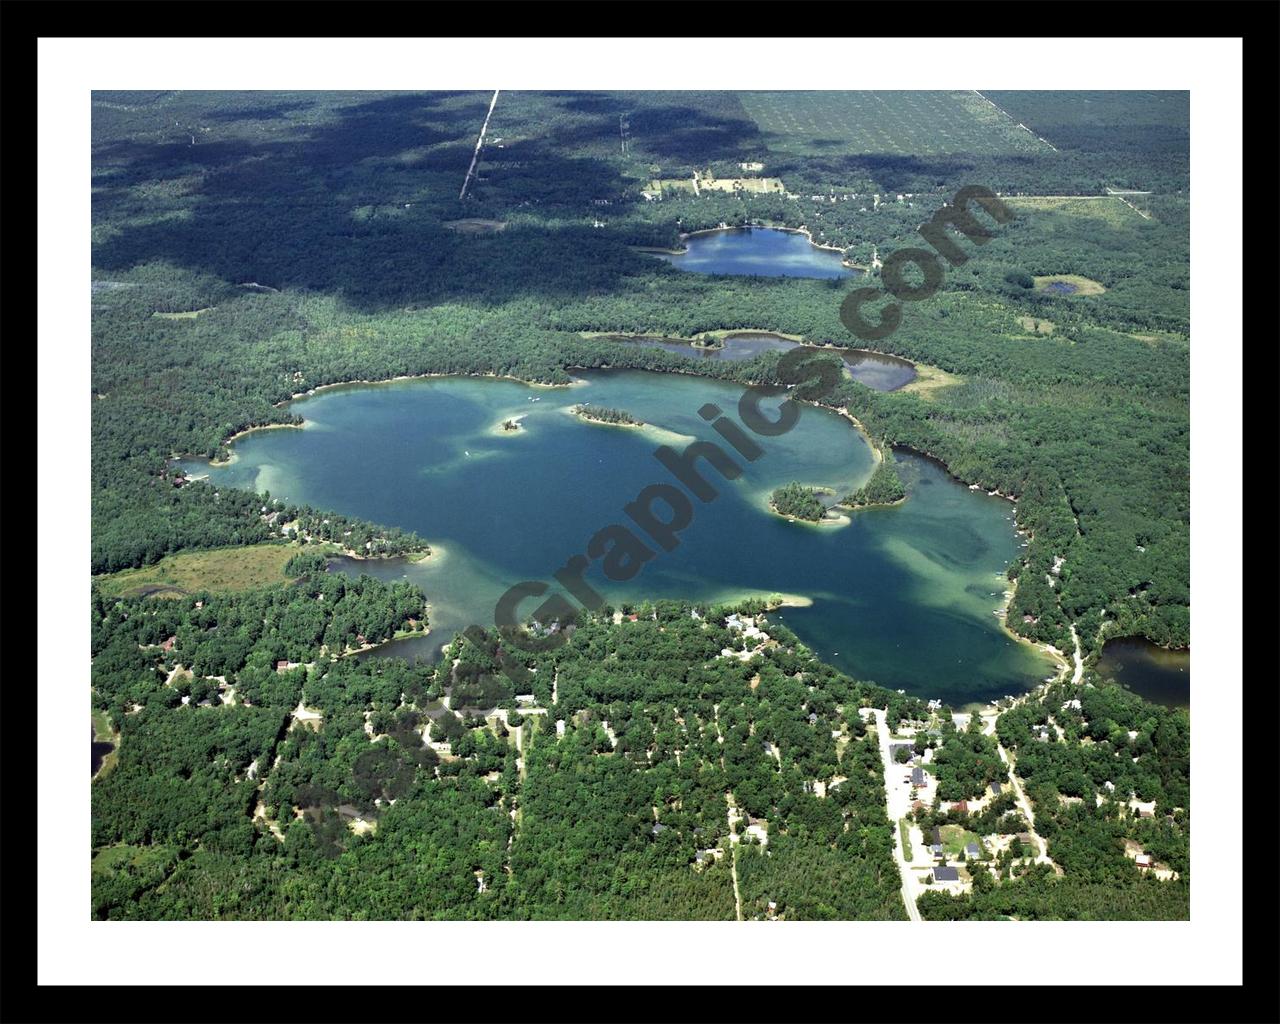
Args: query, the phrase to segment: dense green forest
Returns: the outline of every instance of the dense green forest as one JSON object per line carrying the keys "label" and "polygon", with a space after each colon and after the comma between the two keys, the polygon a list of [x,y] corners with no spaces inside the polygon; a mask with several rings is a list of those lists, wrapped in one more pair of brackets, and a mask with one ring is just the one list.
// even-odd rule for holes
{"label": "dense green forest", "polygon": [[586,404],[581,404],[574,407],[575,414],[585,419],[603,423],[619,425],[644,425],[638,420],[625,410]]}
{"label": "dense green forest", "polygon": [[843,500],[842,504],[854,508],[876,505],[894,504],[905,499],[906,492],[894,464],[891,450],[885,449],[870,479],[863,485]]}
{"label": "dense green forest", "polygon": [[[936,109],[972,117],[958,137],[987,143],[910,154],[865,146],[865,133],[828,104],[822,146],[774,130],[775,93],[502,93],[467,198],[457,196],[491,94],[95,92],[92,123],[92,573],[150,564],[175,551],[299,538],[373,556],[425,550],[428,538],[183,477],[171,465],[175,455],[226,458],[228,439],[248,427],[297,423],[287,400],[327,384],[429,373],[496,375],[567,384],[575,367],[631,367],[778,384],[776,351],[744,362],[696,360],[595,335],[638,333],[684,338],[720,330],[764,329],[836,346],[856,344],[839,319],[845,281],[686,274],[633,247],[678,245],[681,233],[727,223],[802,226],[859,265],[921,243],[917,230],[966,183],[1002,194],[1017,216],[947,272],[937,295],[903,308],[902,325],[876,348],[944,372],[941,385],[881,393],[846,379],[823,401],[856,417],[885,449],[901,444],[941,460],[959,480],[1015,498],[1017,522],[1031,540],[1011,569],[1010,629],[1069,651],[1073,623],[1086,659],[1110,636],[1142,635],[1169,647],[1189,644],[1189,237],[1186,93],[989,93],[1052,146],[1025,144],[953,95]],[[707,713],[672,666],[615,674],[594,691],[570,658],[559,675],[564,737],[533,715],[521,726],[528,752],[465,738],[491,733],[431,705],[451,689],[477,710],[514,697],[478,650],[410,687],[413,671],[341,659],[317,678],[318,655],[394,633],[424,596],[370,590],[342,607],[299,599],[312,573],[271,595],[107,607],[95,597],[95,701],[123,732],[119,763],[95,784],[95,845],[113,851],[95,861],[95,907],[100,916],[733,916],[720,860],[690,868],[694,828],[712,829],[711,782],[662,776],[707,823],[676,821],[640,846],[629,829],[667,760],[604,755],[588,716],[621,699],[656,738],[674,700],[690,702],[669,748],[706,746]],[[805,743],[798,732],[733,783],[736,800],[769,821],[770,847],[734,843],[744,912],[889,916],[897,880],[876,882],[887,857],[861,788],[799,799],[833,754],[819,751],[797,777],[787,765]],[[555,810],[569,792],[618,825],[578,877],[556,861],[591,814]],[[652,180],[742,176],[745,162],[786,183],[784,192],[650,190]],[[165,685],[149,647],[171,635],[200,651],[199,671]],[[124,807],[162,779],[194,780],[150,826]],[[514,786],[528,787],[529,827],[504,861]],[[719,708],[721,730],[756,727],[755,693],[768,691],[768,670],[739,710]],[[1055,295],[1034,287],[1046,275],[1079,275],[1101,286],[1095,294]],[[469,752],[447,757],[404,738],[443,730]],[[288,719],[306,685],[308,706],[331,708],[319,732]],[[887,459],[862,491],[876,502],[896,493]],[[282,759],[258,798],[246,772],[270,753]],[[170,631],[111,643],[118,619]],[[885,103],[884,133],[906,130],[901,95]],[[1143,768],[1144,792],[1177,785],[1170,772]],[[837,871],[855,874],[862,895],[831,893]],[[377,833],[355,834],[348,825],[377,807]],[[205,608],[238,608],[218,635]],[[1106,188],[1150,191],[1123,203]],[[553,694],[541,675],[534,692],[545,707]],[[317,666],[275,673],[276,660]],[[517,884],[505,867],[533,864]],[[375,715],[386,737],[368,744]]]}
{"label": "dense green forest", "polygon": [[[612,608],[569,624],[569,642],[527,661],[537,680],[536,705],[517,701],[499,670],[497,634],[457,637],[435,666],[328,656],[353,628],[379,639],[420,611],[421,596],[407,587],[316,572],[290,585],[218,597],[95,601],[94,700],[120,728],[119,759],[93,784],[94,915],[106,918],[728,918],[737,916],[730,865],[739,862],[742,916],[805,918],[902,918],[878,753],[855,708],[898,696],[852,680],[817,661],[783,625],[765,623],[770,639],[745,661],[719,653],[741,641],[723,622],[727,608],[697,609],[671,601],[640,606],[636,621],[614,622]],[[493,685],[494,703],[462,712],[459,681]],[[825,796],[815,795],[814,782],[833,783]]]}

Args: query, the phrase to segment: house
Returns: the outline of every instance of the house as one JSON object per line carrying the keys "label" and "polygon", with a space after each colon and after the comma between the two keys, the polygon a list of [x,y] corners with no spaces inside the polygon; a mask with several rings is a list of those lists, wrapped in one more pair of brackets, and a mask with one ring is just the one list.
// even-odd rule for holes
{"label": "house", "polygon": [[654,824],[651,829],[651,834],[656,836],[667,829],[668,827],[659,822]]}
{"label": "house", "polygon": [[816,713],[810,713],[808,716],[808,720],[811,725],[816,724],[818,720],[818,717]]}
{"label": "house", "polygon": [[999,796],[1002,791],[1002,783],[998,781],[994,781],[990,783],[989,788],[992,795]]}
{"label": "house", "polygon": [[1145,808],[1138,810],[1138,816],[1141,818],[1150,818],[1154,817],[1153,811]]}
{"label": "house", "polygon": [[960,813],[968,813],[968,805],[966,801],[959,801],[952,804],[950,808],[953,811]]}
{"label": "house", "polygon": [[942,859],[944,855],[944,848],[942,844],[938,843],[934,843],[930,845],[930,851],[936,859]]}
{"label": "house", "polygon": [[930,842],[933,844],[941,844],[940,830],[939,827],[935,826],[931,829],[930,836]]}
{"label": "house", "polygon": [[977,842],[969,842],[964,849],[965,854],[967,858],[972,859],[979,858],[981,855],[981,849]]}
{"label": "house", "polygon": [[959,881],[958,871],[955,867],[949,866],[938,866],[933,869],[933,880],[936,882],[955,882]]}
{"label": "house", "polygon": [[1017,833],[1017,839],[1019,843],[1025,847],[1032,849],[1037,849],[1037,845],[1033,836],[1029,832]]}
{"label": "house", "polygon": [[161,645],[162,650],[166,652],[171,652],[176,642],[176,635],[167,638]]}
{"label": "house", "polygon": [[922,768],[917,767],[912,770],[911,777],[912,785],[919,787],[926,785],[926,779],[925,774]]}
{"label": "house", "polygon": [[277,660],[276,665],[276,669],[277,673],[281,673],[286,672],[289,668],[290,664],[288,660]]}
{"label": "house", "polygon": [[1145,853],[1138,855],[1135,859],[1135,863],[1138,868],[1150,868],[1152,865],[1152,859],[1150,855]]}

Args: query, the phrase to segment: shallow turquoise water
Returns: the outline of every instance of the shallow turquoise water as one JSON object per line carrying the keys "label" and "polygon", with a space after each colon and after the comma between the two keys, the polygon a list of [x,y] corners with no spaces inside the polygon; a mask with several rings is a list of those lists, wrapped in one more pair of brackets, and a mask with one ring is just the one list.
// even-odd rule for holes
{"label": "shallow turquoise water", "polygon": [[[648,484],[675,482],[653,453],[664,442],[679,451],[694,438],[716,441],[744,470],[734,482],[699,464],[719,496],[706,504],[693,499],[693,517],[671,553],[660,550],[630,582],[610,582],[595,561],[584,578],[612,602],[665,597],[707,600],[776,592],[809,596],[815,604],[776,613],[822,657],[859,678],[960,704],[1022,691],[1052,671],[1049,660],[1003,634],[993,613],[1006,583],[999,576],[1019,547],[1008,502],[963,488],[930,461],[902,452],[898,461],[910,498],[904,505],[855,513],[847,527],[790,523],[766,511],[770,490],[791,480],[849,491],[867,478],[873,467],[872,451],[850,422],[825,410],[805,407],[795,428],[779,437],[753,437],[765,453],[752,464],[737,455],[698,413],[709,401],[735,416],[742,387],[691,376],[628,371],[595,371],[577,388],[538,388],[503,379],[439,378],[334,388],[291,404],[307,421],[304,429],[261,431],[235,443],[236,460],[223,468],[191,461],[185,467],[212,479],[414,530],[438,551],[424,563],[357,563],[357,570],[421,585],[430,602],[432,636],[393,648],[400,654],[427,654],[469,623],[492,625],[496,598],[523,579],[554,582],[551,574],[603,527],[614,522],[641,532],[622,510]],[[643,430],[587,423],[567,410],[580,401],[623,409],[652,426]],[[497,428],[504,418],[524,416],[521,432],[503,435]],[[538,602],[529,600],[520,610],[531,615]]]}

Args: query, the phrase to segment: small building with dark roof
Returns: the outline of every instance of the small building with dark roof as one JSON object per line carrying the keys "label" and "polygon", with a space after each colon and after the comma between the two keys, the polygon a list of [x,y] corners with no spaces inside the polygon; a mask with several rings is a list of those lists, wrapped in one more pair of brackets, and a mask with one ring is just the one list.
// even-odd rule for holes
{"label": "small building with dark roof", "polygon": [[926,784],[926,779],[925,774],[922,768],[917,767],[912,770],[911,777],[911,783],[918,787]]}
{"label": "small building with dark roof", "polygon": [[976,858],[981,856],[981,850],[977,842],[971,842],[965,845],[964,851],[967,858]]}
{"label": "small building with dark roof", "polygon": [[936,866],[933,870],[933,878],[935,882],[954,882],[959,880],[958,871],[955,867],[949,866]]}
{"label": "small building with dark roof", "polygon": [[991,794],[997,796],[1001,795],[1002,789],[1002,783],[998,781],[992,781],[989,786]]}

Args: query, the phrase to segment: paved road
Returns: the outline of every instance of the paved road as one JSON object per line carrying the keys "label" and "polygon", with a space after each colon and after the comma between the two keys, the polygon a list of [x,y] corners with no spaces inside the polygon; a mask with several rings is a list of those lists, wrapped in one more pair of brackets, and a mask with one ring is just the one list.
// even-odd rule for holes
{"label": "paved road", "polygon": [[910,808],[910,798],[909,787],[904,785],[901,780],[903,766],[894,764],[891,758],[889,732],[884,709],[873,709],[884,770],[884,782],[886,793],[886,807],[894,838],[894,855],[902,881],[901,890],[904,905],[909,919],[917,922],[921,920],[916,904],[916,898],[925,890],[919,879],[906,860],[902,846],[899,820],[906,816]]}

